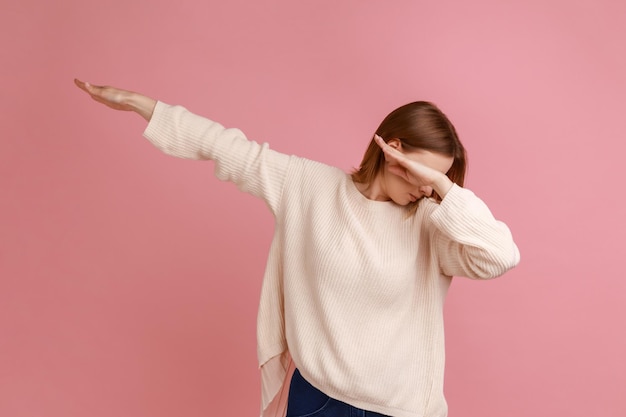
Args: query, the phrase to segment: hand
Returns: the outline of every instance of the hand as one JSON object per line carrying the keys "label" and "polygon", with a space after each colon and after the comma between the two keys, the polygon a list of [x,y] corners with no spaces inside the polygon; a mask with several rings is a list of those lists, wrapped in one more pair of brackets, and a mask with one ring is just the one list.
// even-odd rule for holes
{"label": "hand", "polygon": [[379,136],[375,134],[374,138],[376,142],[382,150],[388,163],[387,168],[389,172],[400,177],[409,183],[419,188],[423,195],[430,195],[433,189],[442,199],[454,184],[445,174],[452,164],[452,157],[447,157],[439,155],[428,157],[433,159],[432,164],[428,158],[428,163],[435,167],[442,167],[436,169],[417,160],[419,157],[410,157],[411,153],[407,154],[392,146],[387,143]]}
{"label": "hand", "polygon": [[89,94],[91,98],[113,109],[123,111],[135,111],[147,120],[151,119],[157,101],[141,94],[108,86],[96,86],[89,83],[74,79],[74,83],[82,90]]}

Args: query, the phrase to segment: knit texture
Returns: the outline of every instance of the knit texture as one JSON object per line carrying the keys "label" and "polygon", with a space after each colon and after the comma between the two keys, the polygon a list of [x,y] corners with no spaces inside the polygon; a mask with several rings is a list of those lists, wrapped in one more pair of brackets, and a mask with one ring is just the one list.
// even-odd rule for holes
{"label": "knit texture", "polygon": [[289,368],[295,364],[308,381],[329,396],[361,408],[396,417],[446,417],[447,407],[443,393],[444,358],[443,303],[453,275],[486,280],[501,275],[519,262],[519,252],[506,225],[494,218],[485,204],[469,190],[454,185],[440,204],[430,199],[423,199],[414,215],[394,203],[369,200],[359,192],[349,175],[336,168],[305,159],[275,152],[266,145],[250,141],[238,129],[225,129],[222,125],[191,113],[182,107],[158,103],[144,136],[165,153],[182,158],[215,160],[215,176],[235,183],[242,190],[263,199],[275,217],[275,232],[270,249],[262,289],[257,322],[258,356],[262,379],[262,415],[284,415],[284,390],[289,380]]}

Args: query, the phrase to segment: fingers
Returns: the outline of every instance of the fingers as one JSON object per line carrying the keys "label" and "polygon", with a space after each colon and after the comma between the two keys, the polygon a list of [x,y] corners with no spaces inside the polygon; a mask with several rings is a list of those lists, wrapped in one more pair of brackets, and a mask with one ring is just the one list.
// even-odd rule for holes
{"label": "fingers", "polygon": [[386,143],[377,133],[374,137],[375,142],[379,145],[381,149],[384,153],[389,163],[387,167],[390,173],[398,176],[407,181],[410,181],[410,176],[407,170],[407,160],[403,153]]}
{"label": "fingers", "polygon": [[386,143],[383,138],[376,134],[375,133],[374,139],[386,156],[398,164],[407,167],[408,160],[402,152]]}
{"label": "fingers", "polygon": [[117,110],[131,110],[131,108],[123,103],[124,97],[127,92],[123,90],[116,89],[108,86],[99,86],[93,85],[88,82],[84,82],[75,78],[74,82],[79,88],[89,94],[92,99],[107,106]]}
{"label": "fingers", "polygon": [[80,80],[75,78],[74,81],[75,85],[82,90],[86,92],[88,92],[87,88],[86,87],[86,83]]}
{"label": "fingers", "polygon": [[375,133],[374,138],[374,139],[384,153],[394,156],[403,155],[398,150],[394,148],[384,141],[384,139],[380,136],[376,134]]}
{"label": "fingers", "polygon": [[96,95],[98,93],[98,89],[101,89],[101,87],[97,87],[92,85],[88,82],[84,82],[78,79],[74,79],[74,82],[76,86],[77,86],[84,91],[92,96]]}
{"label": "fingers", "polygon": [[110,87],[93,85],[88,82],[84,82],[78,79],[74,79],[74,82],[79,88],[93,96],[94,95],[102,95],[102,94],[106,88],[110,89]]}
{"label": "fingers", "polygon": [[382,137],[375,133],[374,138],[375,141],[384,153],[388,153],[390,148],[391,149],[392,149],[384,140]]}

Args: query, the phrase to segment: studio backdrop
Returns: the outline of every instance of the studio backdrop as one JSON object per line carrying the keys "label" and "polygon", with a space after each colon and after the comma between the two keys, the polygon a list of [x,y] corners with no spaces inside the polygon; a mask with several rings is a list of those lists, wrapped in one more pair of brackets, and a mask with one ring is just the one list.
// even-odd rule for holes
{"label": "studio backdrop", "polygon": [[214,178],[212,162],[187,161],[165,156],[141,137],[147,123],[135,114],[115,112],[93,102],[73,85],[73,78],[135,90],[243,130],[249,138],[279,150],[350,170],[357,166],[378,124],[390,110],[414,100],[434,101],[453,121],[469,153],[468,187],[485,200],[496,217],[508,223],[521,252],[521,265],[501,278],[483,283],[455,277],[446,304],[446,393],[451,417],[626,416],[626,325],[623,179],[626,81],[626,2],[610,0],[445,1],[397,0],[152,1],[142,0],[1,0],[0,9],[0,417],[154,417],[257,416],[259,411],[260,383],[256,357],[255,324],[261,281],[274,221],[263,203]]}

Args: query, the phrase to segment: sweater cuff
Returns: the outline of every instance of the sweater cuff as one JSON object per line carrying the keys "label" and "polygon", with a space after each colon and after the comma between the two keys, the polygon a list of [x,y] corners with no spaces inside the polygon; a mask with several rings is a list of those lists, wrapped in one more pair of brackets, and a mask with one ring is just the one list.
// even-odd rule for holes
{"label": "sweater cuff", "polygon": [[485,204],[470,190],[454,184],[439,205],[433,212],[430,217],[436,227],[449,235],[464,235],[474,233],[484,227],[485,223],[490,224],[495,221],[493,216]]}
{"label": "sweater cuff", "polygon": [[161,101],[157,101],[151,118],[143,133],[144,137],[153,143],[155,143],[155,139],[159,137],[159,133],[166,129],[165,128],[163,119],[164,119],[163,115],[165,111],[169,106],[169,105]]}
{"label": "sweater cuff", "polygon": [[474,196],[473,192],[467,189],[461,187],[454,182],[452,186],[441,201],[439,205],[439,209],[447,212],[451,210],[453,211],[458,209],[464,206],[468,195]]}
{"label": "sweater cuff", "polygon": [[220,124],[192,113],[181,106],[173,106],[157,101],[152,117],[144,132],[144,137],[149,140],[152,144],[166,154],[181,158],[200,160],[211,159],[213,143],[217,137],[221,135],[224,129]]}

